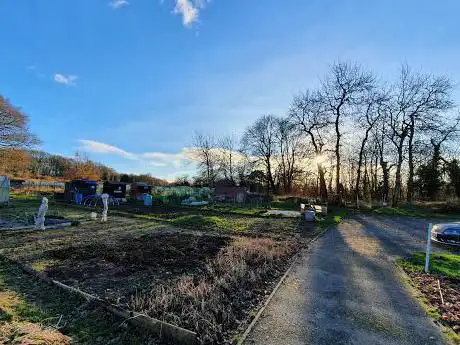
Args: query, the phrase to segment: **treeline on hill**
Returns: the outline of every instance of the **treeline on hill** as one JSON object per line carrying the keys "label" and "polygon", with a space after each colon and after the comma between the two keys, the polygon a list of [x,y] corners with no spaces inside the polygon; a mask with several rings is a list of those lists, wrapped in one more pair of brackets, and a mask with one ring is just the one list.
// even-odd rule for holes
{"label": "treeline on hill", "polygon": [[153,177],[148,174],[122,174],[107,166],[87,159],[84,155],[77,153],[71,158],[50,154],[42,151],[12,148],[8,149],[0,149],[0,175],[7,175],[17,178],[32,178],[58,180],[69,180],[81,178],[85,179],[109,181],[119,181],[128,183],[135,182],[144,182],[155,185],[168,185],[167,181]]}
{"label": "treeline on hill", "polygon": [[28,125],[29,121],[28,116],[19,109],[10,104],[10,102],[0,95],[0,175],[8,175],[14,178],[32,178],[62,180],[69,180],[79,178],[97,180],[103,180],[128,182],[144,182],[155,185],[166,185],[167,181],[153,177],[147,174],[140,175],[128,174],[121,174],[109,167],[99,163],[94,162],[90,160],[82,154],[76,153],[75,157],[70,158],[51,154],[41,151],[30,149],[39,143],[38,138],[29,131]]}
{"label": "treeline on hill", "polygon": [[269,192],[283,194],[300,194],[338,202],[349,201],[384,202],[396,206],[404,201],[411,202],[416,199],[445,199],[449,197],[460,197],[460,170],[457,147],[459,127],[459,113],[453,98],[453,83],[449,78],[413,70],[404,64],[396,80],[392,81],[381,80],[358,64],[341,62],[334,64],[315,89],[308,89],[296,95],[284,116],[263,115],[247,128],[241,138],[228,137],[218,138],[198,132],[194,138],[200,169],[195,181],[210,185],[223,184],[245,184],[257,177]]}

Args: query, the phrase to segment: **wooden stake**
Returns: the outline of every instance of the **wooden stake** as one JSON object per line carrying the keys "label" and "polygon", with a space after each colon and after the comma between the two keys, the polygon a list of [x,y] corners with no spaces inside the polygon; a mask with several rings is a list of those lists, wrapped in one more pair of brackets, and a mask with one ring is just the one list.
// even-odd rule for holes
{"label": "wooden stake", "polygon": [[437,282],[440,295],[441,299],[442,305],[444,305],[444,301],[442,292],[440,284],[440,280],[438,278]]}

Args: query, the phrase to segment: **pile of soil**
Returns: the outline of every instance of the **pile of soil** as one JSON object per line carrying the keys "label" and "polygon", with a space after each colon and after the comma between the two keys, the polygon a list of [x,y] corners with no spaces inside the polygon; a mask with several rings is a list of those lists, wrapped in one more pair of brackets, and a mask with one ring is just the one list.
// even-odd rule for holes
{"label": "pile of soil", "polygon": [[[431,306],[435,308],[440,315],[440,322],[453,329],[456,334],[460,335],[460,281],[445,278],[445,277],[415,272],[408,272],[411,279],[426,298]],[[444,301],[444,305],[442,302],[441,295],[438,286],[438,278],[439,280]]]}

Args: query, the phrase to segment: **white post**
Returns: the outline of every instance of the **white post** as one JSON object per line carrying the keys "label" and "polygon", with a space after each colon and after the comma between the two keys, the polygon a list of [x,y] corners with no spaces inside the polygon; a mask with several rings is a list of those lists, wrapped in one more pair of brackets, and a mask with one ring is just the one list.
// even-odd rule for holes
{"label": "white post", "polygon": [[428,227],[427,240],[426,254],[425,265],[425,270],[424,268],[425,273],[429,273],[429,269],[430,253],[431,243],[431,239],[432,223],[429,223]]}

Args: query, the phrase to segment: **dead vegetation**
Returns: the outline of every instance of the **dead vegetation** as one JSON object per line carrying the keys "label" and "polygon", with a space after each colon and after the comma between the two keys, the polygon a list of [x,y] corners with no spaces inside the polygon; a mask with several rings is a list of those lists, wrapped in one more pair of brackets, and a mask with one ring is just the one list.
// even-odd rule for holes
{"label": "dead vegetation", "polygon": [[[284,271],[303,240],[298,235],[298,229],[291,219],[270,219],[233,215],[226,218],[218,216],[218,225],[224,223],[226,231],[212,231],[199,222],[189,224],[186,228],[171,226],[178,225],[144,219],[112,216],[106,224],[87,220],[67,229],[29,233],[0,233],[0,253],[14,260],[20,261],[52,278],[104,299],[123,308],[133,310],[196,332],[200,344],[215,344],[230,343],[232,339],[249,321]],[[238,221],[247,222],[253,219],[257,221],[256,227],[238,229]],[[88,212],[84,209],[69,208],[79,216]],[[304,229],[309,238],[316,233],[315,229]]]}
{"label": "dead vegetation", "polygon": [[441,322],[452,329],[457,335],[457,340],[460,341],[460,282],[446,278],[437,276],[414,272],[410,272],[409,274],[413,282],[422,293],[432,307],[436,318]]}
{"label": "dead vegetation", "polygon": [[222,248],[214,259],[209,260],[202,275],[186,274],[179,278],[175,284],[163,284],[146,293],[141,293],[133,296],[130,305],[131,309],[135,310],[197,332],[199,344],[221,344],[229,341],[229,337],[247,318],[251,310],[257,305],[267,292],[271,282],[283,272],[287,259],[291,257],[295,251],[296,246],[293,242],[283,241],[277,241],[267,238],[250,239],[246,238],[236,238],[230,245]]}

